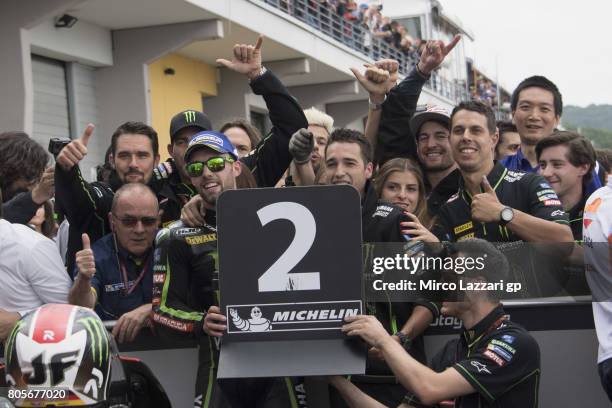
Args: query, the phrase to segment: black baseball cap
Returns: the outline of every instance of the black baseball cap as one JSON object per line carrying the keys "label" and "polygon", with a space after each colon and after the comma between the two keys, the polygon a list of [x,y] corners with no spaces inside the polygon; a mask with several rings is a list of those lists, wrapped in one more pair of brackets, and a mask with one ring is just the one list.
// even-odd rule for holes
{"label": "black baseball cap", "polygon": [[178,132],[185,128],[192,127],[198,128],[202,131],[207,131],[212,130],[212,125],[210,119],[202,112],[195,110],[186,110],[177,114],[171,119],[170,128],[170,136],[172,143],[175,137]]}

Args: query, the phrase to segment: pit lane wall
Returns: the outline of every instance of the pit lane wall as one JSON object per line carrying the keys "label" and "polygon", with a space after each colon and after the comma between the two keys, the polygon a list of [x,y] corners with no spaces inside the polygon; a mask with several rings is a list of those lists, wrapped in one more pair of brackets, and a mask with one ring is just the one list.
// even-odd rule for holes
{"label": "pit lane wall", "polygon": [[[511,319],[527,328],[540,345],[542,374],[540,389],[540,408],[549,408],[579,406],[590,407],[606,407],[610,405],[600,384],[596,363],[598,345],[594,327],[590,300],[580,302],[552,301],[542,302],[516,301],[506,302],[504,306]],[[142,334],[133,343],[119,344],[120,354],[142,359],[155,374],[167,393],[174,407],[183,407],[192,406],[198,357],[195,343],[187,341],[180,344],[164,344],[160,339],[147,334]],[[441,317],[432,323],[425,336],[425,344],[428,358],[432,357],[447,341],[457,336],[461,329],[461,322],[457,319],[449,317]],[[307,379],[306,384],[310,407],[326,408],[326,388],[320,384]],[[5,357],[0,353],[0,363]],[[107,328],[112,328],[112,322],[108,323]]]}

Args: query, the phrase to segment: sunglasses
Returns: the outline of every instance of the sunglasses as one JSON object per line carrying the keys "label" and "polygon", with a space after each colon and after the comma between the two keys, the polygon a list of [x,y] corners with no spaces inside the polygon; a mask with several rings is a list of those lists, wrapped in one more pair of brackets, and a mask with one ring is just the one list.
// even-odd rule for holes
{"label": "sunglasses", "polygon": [[134,217],[130,216],[120,217],[114,214],[113,213],[113,217],[120,221],[123,226],[128,227],[135,227],[140,221],[144,227],[149,227],[156,226],[159,222],[158,217]]}
{"label": "sunglasses", "polygon": [[195,161],[190,163],[185,166],[187,174],[191,177],[198,177],[202,175],[204,170],[205,165],[211,172],[219,172],[225,169],[225,162],[232,163],[235,161],[233,159],[224,157],[213,157],[206,161],[207,162]]}

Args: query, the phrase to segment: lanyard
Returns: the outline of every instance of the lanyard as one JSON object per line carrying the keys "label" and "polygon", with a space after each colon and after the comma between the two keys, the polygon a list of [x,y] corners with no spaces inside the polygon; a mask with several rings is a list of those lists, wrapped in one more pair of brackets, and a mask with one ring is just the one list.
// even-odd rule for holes
{"label": "lanyard", "polygon": [[128,287],[128,276],[126,267],[123,261],[119,258],[118,258],[120,270],[122,276],[123,290],[124,296],[131,294],[143,278],[148,271],[150,266],[149,260],[151,255],[150,253],[144,261],[144,264],[140,273],[135,281],[131,287]]}

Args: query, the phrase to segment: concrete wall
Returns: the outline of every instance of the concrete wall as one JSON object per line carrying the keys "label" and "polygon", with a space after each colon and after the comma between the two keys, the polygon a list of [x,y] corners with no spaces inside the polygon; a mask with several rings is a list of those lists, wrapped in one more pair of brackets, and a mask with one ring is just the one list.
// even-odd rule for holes
{"label": "concrete wall", "polygon": [[[202,97],[217,95],[216,72],[215,68],[207,64],[175,54],[170,54],[155,61],[148,66],[149,88],[149,95],[151,103],[151,123],[158,133],[160,149],[162,160],[166,159],[168,155],[165,146],[170,143],[170,137],[168,131],[171,118],[177,113],[187,109],[202,110]],[[165,69],[174,69],[174,74],[164,74]]]}
{"label": "concrete wall", "polygon": [[48,18],[30,30],[31,45],[33,53],[51,58],[67,61],[73,61],[92,66],[108,66],[113,64],[111,30],[80,20],[72,28],[58,28],[54,27],[55,18]]}

